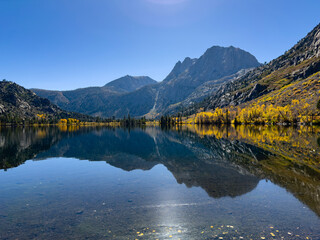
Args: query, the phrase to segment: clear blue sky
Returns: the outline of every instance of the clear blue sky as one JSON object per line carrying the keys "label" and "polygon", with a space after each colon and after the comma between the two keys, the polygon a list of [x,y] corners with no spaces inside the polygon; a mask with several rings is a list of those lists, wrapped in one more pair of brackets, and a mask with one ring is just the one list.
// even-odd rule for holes
{"label": "clear blue sky", "polygon": [[124,75],[147,75],[158,81],[162,81],[178,60],[182,60],[186,57],[199,57],[208,48],[214,45],[228,46],[232,45],[250,52],[261,62],[269,61],[282,54],[315,27],[320,21],[320,0],[152,0],[0,0],[0,78],[16,82],[28,88],[61,89],[70,89],[89,86],[101,86],[108,82]]}

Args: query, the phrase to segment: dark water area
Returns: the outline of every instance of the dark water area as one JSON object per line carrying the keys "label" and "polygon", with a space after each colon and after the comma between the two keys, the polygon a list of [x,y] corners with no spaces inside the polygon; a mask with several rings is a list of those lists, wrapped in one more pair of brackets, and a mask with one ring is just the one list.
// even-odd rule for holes
{"label": "dark water area", "polygon": [[239,128],[189,126],[175,129],[161,129],[157,127],[149,127],[142,129],[98,128],[0,128],[0,239],[320,239],[320,128],[238,127]]}

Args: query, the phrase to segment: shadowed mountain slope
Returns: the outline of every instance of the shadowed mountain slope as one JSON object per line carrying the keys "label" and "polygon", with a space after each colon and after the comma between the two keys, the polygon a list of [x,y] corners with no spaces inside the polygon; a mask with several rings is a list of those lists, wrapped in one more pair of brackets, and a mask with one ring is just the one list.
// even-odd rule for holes
{"label": "shadowed mountain slope", "polygon": [[82,88],[74,90],[68,91],[54,91],[38,89],[32,89],[33,92],[42,97],[48,98],[48,99],[62,108],[70,111],[74,111],[96,116],[113,116],[113,114],[107,115],[104,113],[108,110],[107,106],[111,106],[113,109],[117,105],[117,101],[118,97],[139,89],[144,86],[154,84],[158,82],[148,77],[140,76],[142,77],[134,77],[128,75],[110,82],[102,87],[94,87]]}

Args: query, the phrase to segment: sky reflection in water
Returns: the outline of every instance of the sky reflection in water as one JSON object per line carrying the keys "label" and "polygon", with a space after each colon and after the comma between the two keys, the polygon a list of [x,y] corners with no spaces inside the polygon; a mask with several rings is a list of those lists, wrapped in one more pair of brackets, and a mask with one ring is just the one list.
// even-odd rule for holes
{"label": "sky reflection in water", "polygon": [[[43,239],[81,238],[130,239],[217,239],[221,238],[268,239],[280,238],[289,239],[316,239],[320,237],[319,182],[318,166],[306,159],[289,160],[277,154],[279,142],[274,141],[274,151],[266,140],[262,145],[250,140],[250,135],[243,139],[235,139],[233,133],[234,129],[228,130],[228,136],[213,134],[214,130],[192,129],[181,131],[162,131],[158,128],[138,129],[129,131],[121,129],[81,129],[71,132],[52,128],[50,129],[1,130],[1,164],[6,171],[0,170],[0,239],[28,238]],[[303,132],[298,135],[306,138],[310,143],[303,148],[316,148],[316,155],[319,149],[317,144],[318,132],[312,132],[306,136]],[[297,147],[291,145],[287,154],[297,151]],[[220,129],[220,134],[225,134],[225,129]]]}

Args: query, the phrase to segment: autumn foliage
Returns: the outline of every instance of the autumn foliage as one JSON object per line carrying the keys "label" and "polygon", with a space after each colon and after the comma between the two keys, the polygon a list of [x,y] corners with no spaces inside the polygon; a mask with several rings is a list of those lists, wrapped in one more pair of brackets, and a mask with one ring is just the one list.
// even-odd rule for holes
{"label": "autumn foliage", "polygon": [[307,124],[314,123],[312,124],[320,123],[319,110],[311,110],[310,105],[304,101],[292,100],[291,105],[281,106],[275,106],[271,104],[267,105],[261,104],[251,105],[244,107],[237,107],[217,108],[212,112],[203,112],[197,113],[194,119],[194,124],[227,124],[231,123],[238,124],[277,124],[281,123],[286,124],[290,124],[303,123]]}

